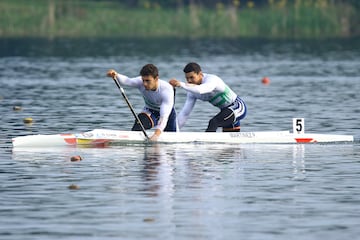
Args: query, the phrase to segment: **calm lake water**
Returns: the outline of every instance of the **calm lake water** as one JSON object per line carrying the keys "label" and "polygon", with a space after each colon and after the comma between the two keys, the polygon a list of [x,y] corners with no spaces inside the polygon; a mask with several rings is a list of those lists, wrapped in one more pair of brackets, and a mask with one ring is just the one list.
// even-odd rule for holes
{"label": "calm lake water", "polygon": [[[359,39],[318,41],[273,41],[257,40],[197,41],[159,40],[154,41],[106,40],[14,40],[0,40],[0,120],[0,239],[21,240],[32,239],[259,239],[355,239],[360,233],[360,127],[360,43]],[[12,150],[11,138],[22,135],[79,132],[100,128],[128,130],[132,126],[133,118],[119,91],[111,79],[105,77],[106,71],[111,68],[129,76],[136,76],[143,65],[151,62],[159,67],[161,79],[168,80],[174,77],[184,81],[182,68],[189,61],[200,62],[204,72],[220,75],[248,104],[248,115],[242,122],[242,131],[292,130],[292,117],[304,117],[306,132],[345,134],[355,135],[355,143],[299,145],[289,144],[187,144],[114,146],[110,148],[53,148]],[[188,131],[204,131],[211,116],[218,112],[209,104],[199,100],[184,129]],[[136,111],[140,111],[144,102],[135,89],[124,88]],[[180,110],[185,99],[185,91],[177,89],[176,108]],[[70,158],[75,155],[83,156],[82,162],[71,162]],[[266,76],[270,78],[270,85],[263,85],[260,80]],[[35,120],[31,125],[22,123],[27,116]],[[21,111],[15,111],[13,106],[21,106]]]}

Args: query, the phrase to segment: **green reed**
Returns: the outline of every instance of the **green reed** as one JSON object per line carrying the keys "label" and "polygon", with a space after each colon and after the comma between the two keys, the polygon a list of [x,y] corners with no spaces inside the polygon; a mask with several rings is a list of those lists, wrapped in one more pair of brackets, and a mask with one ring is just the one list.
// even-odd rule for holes
{"label": "green reed", "polygon": [[312,38],[345,37],[355,34],[351,31],[359,20],[356,10],[348,5],[333,5],[324,0],[297,0],[294,4],[290,4],[283,0],[270,0],[268,5],[260,8],[250,4],[244,7],[219,5],[214,9],[196,6],[192,6],[175,9],[165,9],[158,6],[154,7],[149,6],[134,8],[127,8],[116,2],[108,2],[104,1],[98,2],[73,0],[69,1],[41,0],[1,0],[0,5],[0,37],[46,37],[50,38],[59,37],[136,37],[143,38],[166,37],[191,38],[228,38],[249,37],[282,38]]}

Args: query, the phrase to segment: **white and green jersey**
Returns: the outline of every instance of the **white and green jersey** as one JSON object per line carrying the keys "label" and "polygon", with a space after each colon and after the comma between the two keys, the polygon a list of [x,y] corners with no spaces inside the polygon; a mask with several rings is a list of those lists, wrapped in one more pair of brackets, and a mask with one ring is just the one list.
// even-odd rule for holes
{"label": "white and green jersey", "polygon": [[130,78],[126,76],[121,74],[117,74],[117,78],[121,84],[129,86],[138,88],[142,95],[145,102],[145,106],[143,111],[146,112],[146,108],[147,108],[160,112],[160,119],[156,128],[163,131],[165,128],[174,105],[174,91],[172,86],[167,82],[163,80],[159,79],[159,83],[158,88],[154,91],[145,89],[141,76],[136,77],[134,78]]}
{"label": "white and green jersey", "polygon": [[220,109],[224,108],[232,104],[237,99],[237,94],[229,88],[222,79],[215,75],[203,73],[202,83],[199,85],[185,83],[181,82],[180,85],[183,88],[188,92],[186,101],[183,108],[178,116],[178,121],[180,129],[184,125],[194,106],[197,99],[210,102],[211,104]]}

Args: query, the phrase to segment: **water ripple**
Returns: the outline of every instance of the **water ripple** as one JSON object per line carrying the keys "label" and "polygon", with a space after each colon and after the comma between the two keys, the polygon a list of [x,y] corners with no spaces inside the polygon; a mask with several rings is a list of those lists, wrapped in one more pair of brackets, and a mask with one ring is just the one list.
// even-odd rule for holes
{"label": "water ripple", "polygon": [[[346,144],[282,145],[184,144],[115,146],[111,148],[11,149],[11,138],[19,135],[85,131],[96,128],[131,129],[133,119],[120,93],[112,81],[104,76],[110,67],[130,76],[136,76],[144,63],[152,62],[159,66],[161,78],[166,80],[173,77],[183,79],[182,67],[189,61],[198,61],[206,71],[220,75],[248,103],[248,115],[242,122],[242,131],[277,130],[292,130],[292,117],[304,117],[306,131],[312,132],[360,135],[358,123],[359,117],[360,67],[358,43],[330,41],[321,44],[305,42],[268,42],[263,40],[214,42],[210,41],[178,42],[171,46],[168,41],[149,42],[147,53],[139,42],[107,41],[72,42],[68,40],[50,42],[32,43],[31,51],[21,57],[18,50],[5,49],[0,60],[0,109],[1,113],[0,144],[0,238],[11,239],[156,239],[162,238],[233,239],[352,239],[360,233],[358,222],[360,195],[360,143]],[[199,101],[184,128],[190,131],[202,131],[206,128],[208,119],[218,111],[206,103]],[[137,112],[141,110],[143,102],[136,90],[127,88],[126,93]],[[185,92],[179,88],[176,97],[176,107],[179,111],[185,100]],[[271,81],[269,85],[260,84],[263,76],[268,76]],[[71,162],[70,157],[82,155],[83,161]],[[23,124],[24,117],[33,117],[33,124]],[[21,106],[21,111],[14,110],[13,106]],[[20,45],[23,51],[27,45]]]}

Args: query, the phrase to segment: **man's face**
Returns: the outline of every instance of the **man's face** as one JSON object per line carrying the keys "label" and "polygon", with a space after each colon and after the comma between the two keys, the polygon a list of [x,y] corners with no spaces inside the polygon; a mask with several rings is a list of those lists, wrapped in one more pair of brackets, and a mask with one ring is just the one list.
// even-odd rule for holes
{"label": "man's face", "polygon": [[142,76],[143,84],[146,90],[150,90],[155,91],[157,89],[158,85],[158,77],[154,77],[149,75],[147,76]]}
{"label": "man's face", "polygon": [[202,72],[196,73],[192,71],[192,72],[185,73],[185,77],[187,82],[191,84],[201,85],[200,84],[202,83],[202,79],[203,75]]}

